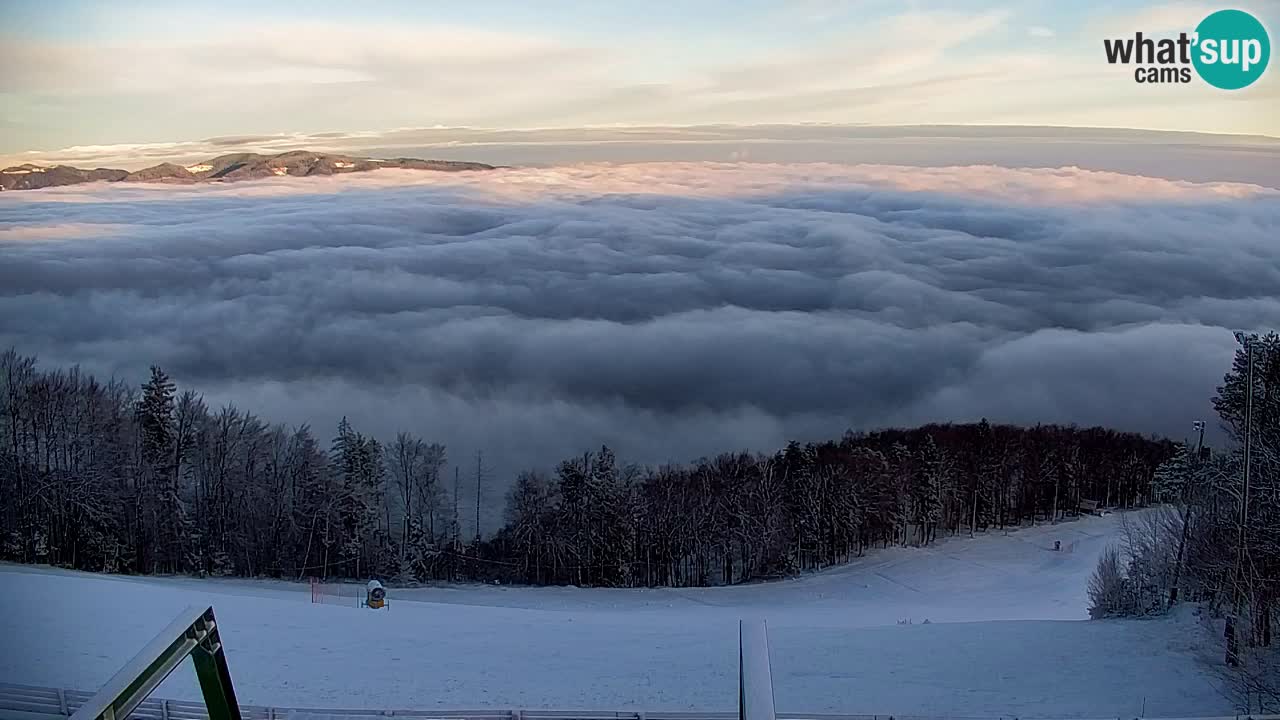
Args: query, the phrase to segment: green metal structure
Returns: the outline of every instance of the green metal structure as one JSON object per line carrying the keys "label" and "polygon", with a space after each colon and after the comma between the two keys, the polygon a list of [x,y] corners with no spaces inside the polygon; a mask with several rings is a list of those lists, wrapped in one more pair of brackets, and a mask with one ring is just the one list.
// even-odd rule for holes
{"label": "green metal structure", "polygon": [[188,608],[158,635],[105,685],[71,716],[71,720],[124,720],[188,655],[192,658],[210,720],[242,720],[212,607],[200,610],[196,605]]}

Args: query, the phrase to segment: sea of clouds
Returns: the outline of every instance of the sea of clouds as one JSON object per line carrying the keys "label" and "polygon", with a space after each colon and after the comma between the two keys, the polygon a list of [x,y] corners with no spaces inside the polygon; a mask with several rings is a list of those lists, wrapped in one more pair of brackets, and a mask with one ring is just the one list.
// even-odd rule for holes
{"label": "sea of clouds", "polygon": [[653,464],[731,449],[773,449],[791,439],[837,437],[846,429],[956,420],[1100,424],[1185,437],[1208,406],[1235,349],[1231,330],[1280,327],[1280,191],[1247,184],[1201,184],[1085,170],[697,162],[508,169],[466,175],[392,171],[330,178],[287,178],[227,185],[173,186],[98,184],[0,195],[0,345],[38,356],[45,366],[74,364],[141,383],[154,363],[215,403],[233,402],[271,421],[313,424],[325,438],[343,414],[359,429],[384,437],[405,429],[449,445],[453,460],[469,464],[478,448],[501,477],[608,443],[629,460]]}

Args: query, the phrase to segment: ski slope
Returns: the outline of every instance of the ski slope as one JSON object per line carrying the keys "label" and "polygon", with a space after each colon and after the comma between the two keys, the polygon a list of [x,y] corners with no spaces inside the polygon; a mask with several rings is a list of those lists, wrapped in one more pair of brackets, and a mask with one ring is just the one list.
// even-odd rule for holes
{"label": "ski slope", "polygon": [[[311,603],[306,584],[266,581],[119,578],[9,565],[0,567],[0,681],[96,689],[186,605],[209,603],[218,614],[238,695],[243,703],[312,707],[481,707],[731,710],[736,707],[737,619],[764,618],[769,626],[777,708],[787,711],[971,716],[1070,717],[1138,716],[1186,716],[1230,713],[1202,659],[1204,636],[1189,613],[1154,620],[1087,621],[1086,582],[1099,552],[1120,531],[1120,514],[943,542],[933,547],[881,549],[848,566],[790,581],[724,588],[635,590],[474,586],[391,590],[389,612]],[[155,693],[162,698],[198,699],[194,673],[184,666]],[[1075,547],[1073,552],[1053,552],[1054,539]]]}

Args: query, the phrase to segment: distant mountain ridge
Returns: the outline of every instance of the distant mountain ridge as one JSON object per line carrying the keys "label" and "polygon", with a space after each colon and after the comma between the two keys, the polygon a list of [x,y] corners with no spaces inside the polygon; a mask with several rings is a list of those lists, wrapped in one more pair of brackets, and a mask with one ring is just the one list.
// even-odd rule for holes
{"label": "distant mountain ridge", "polygon": [[224,155],[190,165],[164,163],[132,172],[118,169],[99,168],[86,170],[66,165],[42,166],[28,163],[0,170],[0,190],[24,190],[63,186],[95,181],[118,182],[153,182],[183,184],[207,182],[227,182],[279,176],[313,176],[372,171],[383,168],[392,168],[447,172],[494,170],[495,166],[480,163],[409,158],[379,159],[305,151],[292,151],[278,154],[236,153]]}

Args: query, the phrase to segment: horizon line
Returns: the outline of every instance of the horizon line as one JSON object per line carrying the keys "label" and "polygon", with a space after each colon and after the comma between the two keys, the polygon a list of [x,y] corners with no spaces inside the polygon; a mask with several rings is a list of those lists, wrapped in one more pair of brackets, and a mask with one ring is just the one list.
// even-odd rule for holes
{"label": "horizon line", "polygon": [[779,127],[803,128],[912,129],[1031,129],[1085,131],[1104,131],[1159,135],[1199,136],[1280,142],[1280,136],[1260,133],[1230,133],[1209,131],[1098,125],[1074,125],[995,123],[932,123],[920,124],[799,121],[795,122],[763,122],[747,123],[723,122],[654,124],[650,123],[621,123],[509,127],[474,125],[401,126],[379,130],[330,130],[228,134],[195,139],[132,141],[76,144],[53,148],[17,150],[12,156],[62,153],[98,149],[194,144],[244,138],[244,145],[274,140],[307,139],[338,141],[352,139],[373,140],[386,135],[416,131],[533,132],[588,130],[605,130],[731,128],[739,129]]}

